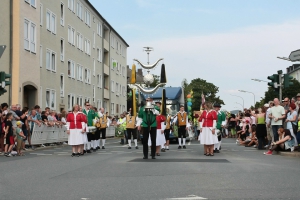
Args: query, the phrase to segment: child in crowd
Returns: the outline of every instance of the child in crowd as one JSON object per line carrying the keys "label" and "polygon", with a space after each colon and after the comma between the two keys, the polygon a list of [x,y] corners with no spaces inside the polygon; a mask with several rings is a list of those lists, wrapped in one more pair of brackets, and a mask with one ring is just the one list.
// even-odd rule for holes
{"label": "child in crowd", "polygon": [[23,139],[27,138],[26,137],[23,132],[22,129],[22,125],[24,124],[20,121],[17,121],[16,123],[17,127],[16,130],[17,142],[17,146],[16,151],[17,149],[18,156],[24,156],[24,154],[22,152],[22,145]]}
{"label": "child in crowd", "polygon": [[[298,122],[298,128],[296,138],[297,136],[298,146],[298,150],[300,153],[300,117],[299,115]],[[297,145],[296,143],[295,146]]]}
{"label": "child in crowd", "polygon": [[6,117],[5,128],[5,132],[4,137],[6,141],[5,148],[5,154],[3,154],[7,157],[11,157],[12,156],[11,152],[15,142],[14,141],[13,132],[13,128],[12,121],[13,117],[12,113],[7,113]]}

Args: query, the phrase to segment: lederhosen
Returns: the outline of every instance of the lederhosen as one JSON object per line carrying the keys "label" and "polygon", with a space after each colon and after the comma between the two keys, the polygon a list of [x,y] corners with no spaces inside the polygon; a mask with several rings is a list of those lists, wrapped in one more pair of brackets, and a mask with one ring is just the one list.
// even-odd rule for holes
{"label": "lederhosen", "polygon": [[171,121],[171,116],[167,116],[166,123],[166,127],[164,131],[166,141],[169,140],[170,131],[171,127],[170,125]]}
{"label": "lederhosen", "polygon": [[178,138],[181,138],[182,135],[184,139],[185,137],[186,139],[186,123],[187,113],[185,112],[182,113],[178,112],[177,115],[178,128]]}
{"label": "lederhosen", "polygon": [[131,116],[127,115],[126,118],[126,128],[128,136],[128,139],[131,140],[131,135],[133,135],[133,139],[137,139],[136,124],[136,118],[135,116]]}

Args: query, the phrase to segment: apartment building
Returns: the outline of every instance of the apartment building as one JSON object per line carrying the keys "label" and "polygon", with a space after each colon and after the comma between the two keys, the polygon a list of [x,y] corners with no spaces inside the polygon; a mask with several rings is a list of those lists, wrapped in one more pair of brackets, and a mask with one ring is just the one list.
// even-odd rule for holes
{"label": "apartment building", "polygon": [[37,104],[43,108],[49,107],[53,110],[71,110],[74,104],[83,105],[87,101],[99,108],[104,107],[106,111],[113,115],[119,114],[127,109],[126,104],[127,94],[126,90],[127,78],[127,52],[128,44],[100,14],[88,0],[8,0],[3,0],[5,5],[0,8],[5,17],[1,19],[1,25],[7,28],[2,36],[0,34],[0,40],[6,42],[7,48],[5,53],[0,61],[1,70],[12,73],[12,84],[8,93],[0,98],[0,102],[18,103],[24,106],[32,107]]}

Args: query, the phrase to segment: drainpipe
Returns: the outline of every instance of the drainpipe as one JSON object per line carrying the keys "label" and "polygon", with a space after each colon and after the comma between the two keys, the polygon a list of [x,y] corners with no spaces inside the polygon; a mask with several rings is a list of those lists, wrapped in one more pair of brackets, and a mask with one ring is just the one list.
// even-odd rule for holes
{"label": "drainpipe", "polygon": [[[10,18],[9,16],[10,22],[10,32],[9,41],[10,39],[9,43],[10,45],[9,54],[9,74],[12,74],[12,63],[13,47],[13,41],[12,43],[13,37],[13,0],[8,1],[10,2],[10,14],[9,12]],[[12,103],[12,87],[10,84],[9,89],[9,105],[13,104]],[[13,78],[12,76],[11,80]]]}

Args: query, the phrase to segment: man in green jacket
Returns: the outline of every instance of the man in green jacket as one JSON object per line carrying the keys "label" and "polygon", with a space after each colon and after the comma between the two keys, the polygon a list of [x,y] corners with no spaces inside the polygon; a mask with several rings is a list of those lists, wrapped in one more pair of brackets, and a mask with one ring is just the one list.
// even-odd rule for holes
{"label": "man in green jacket", "polygon": [[[86,115],[87,119],[87,126],[93,126],[93,120],[97,115],[98,117],[97,113],[93,110],[95,109],[90,109],[91,106],[89,102],[85,102],[85,110],[84,108],[83,113]],[[87,144],[87,153],[91,153],[91,144],[93,144],[94,151],[96,151],[96,146],[94,146],[95,142],[95,138],[93,134],[91,133],[93,132],[87,132],[88,143]]]}
{"label": "man in green jacket", "polygon": [[[221,110],[221,105],[217,103],[215,103],[214,106],[214,108],[217,113],[217,118],[216,129],[217,129],[222,133],[222,130],[223,128],[226,124],[226,117],[225,112],[221,111],[220,108]],[[215,153],[219,153],[220,151],[219,152],[221,145],[222,134],[220,134],[218,137],[218,141],[219,141],[218,143],[214,145],[214,151]]]}
{"label": "man in green jacket", "polygon": [[[140,108],[138,115],[139,119],[137,125],[139,131],[141,130],[141,126],[142,126],[143,138],[143,152],[144,156],[143,159],[148,159],[148,144],[149,134],[150,134],[152,146],[151,144],[151,153],[152,159],[155,159],[156,143],[156,134],[157,126],[156,119],[156,115],[159,115],[160,109],[158,106],[154,105],[153,104],[153,108],[147,108],[147,103],[146,104],[146,105]],[[151,102],[151,105],[152,103],[152,99],[148,97],[146,100],[146,102]]]}

